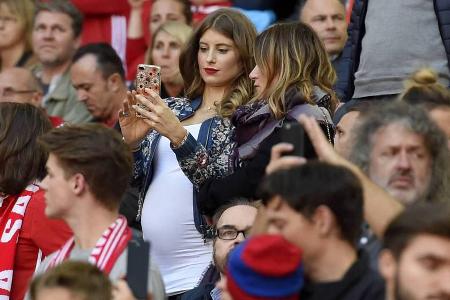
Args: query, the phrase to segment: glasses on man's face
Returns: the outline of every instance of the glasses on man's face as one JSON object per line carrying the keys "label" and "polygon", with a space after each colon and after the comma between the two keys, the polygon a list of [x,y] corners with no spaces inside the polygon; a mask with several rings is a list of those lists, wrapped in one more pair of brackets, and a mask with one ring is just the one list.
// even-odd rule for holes
{"label": "glasses on man's face", "polygon": [[37,91],[35,90],[16,90],[10,87],[6,87],[6,88],[1,89],[0,94],[4,97],[11,97],[17,94],[22,94],[33,93]]}
{"label": "glasses on man's face", "polygon": [[238,229],[232,226],[223,226],[223,227],[216,229],[215,236],[223,240],[233,240],[237,238],[240,233],[242,233],[245,239],[247,237],[251,228],[248,228],[244,230],[236,230]]}

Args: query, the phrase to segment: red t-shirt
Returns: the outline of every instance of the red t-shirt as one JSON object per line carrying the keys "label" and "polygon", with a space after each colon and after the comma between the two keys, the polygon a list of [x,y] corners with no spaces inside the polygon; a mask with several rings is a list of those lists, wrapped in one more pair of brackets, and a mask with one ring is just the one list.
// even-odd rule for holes
{"label": "red t-shirt", "polygon": [[16,249],[14,267],[14,272],[10,298],[16,300],[23,299],[28,288],[29,282],[35,270],[37,262],[39,258],[39,252],[42,251],[42,259],[58,249],[73,235],[66,223],[60,220],[50,220],[45,215],[45,207],[44,192],[40,190],[32,196],[27,206],[23,222]]}

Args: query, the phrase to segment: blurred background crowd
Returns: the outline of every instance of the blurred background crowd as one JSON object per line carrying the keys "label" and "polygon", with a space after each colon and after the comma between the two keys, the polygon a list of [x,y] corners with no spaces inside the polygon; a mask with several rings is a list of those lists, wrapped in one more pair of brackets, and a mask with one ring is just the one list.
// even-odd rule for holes
{"label": "blurred background crowd", "polygon": [[161,299],[178,300],[227,299],[385,299],[389,300],[450,299],[450,0],[299,0],[293,1],[251,0],[0,0],[0,300]]}

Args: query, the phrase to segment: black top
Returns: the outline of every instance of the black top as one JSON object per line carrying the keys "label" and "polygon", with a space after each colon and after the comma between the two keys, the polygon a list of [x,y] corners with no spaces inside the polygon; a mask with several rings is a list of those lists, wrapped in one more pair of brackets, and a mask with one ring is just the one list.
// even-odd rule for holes
{"label": "black top", "polygon": [[215,284],[207,284],[205,285],[200,285],[195,288],[190,290],[186,292],[182,295],[181,300],[212,300],[211,293],[215,286]]}
{"label": "black top", "polygon": [[[205,215],[211,217],[219,207],[236,198],[243,197],[252,200],[257,200],[258,196],[258,188],[261,181],[265,175],[265,169],[270,161],[271,151],[272,146],[282,142],[282,136],[280,128],[276,128],[261,144],[256,155],[250,160],[243,162],[243,165],[230,175],[219,179],[213,178],[207,179],[201,187],[197,198],[200,211]],[[308,138],[305,138],[305,157],[314,157],[314,149]],[[325,124],[319,124],[324,132],[328,132]],[[285,122],[296,122],[296,120],[286,119]],[[330,128],[331,133],[334,133],[332,128]]]}
{"label": "black top", "polygon": [[216,282],[218,282],[220,278],[220,274],[215,266],[211,263],[206,271],[203,276],[202,279],[197,287],[186,292],[182,295],[181,300],[212,300],[211,293],[215,286]]}
{"label": "black top", "polygon": [[256,198],[256,192],[261,180],[265,174],[265,169],[270,160],[271,150],[272,146],[280,142],[281,140],[280,130],[276,129],[273,133],[262,142],[256,156],[242,166],[230,175],[220,179],[211,178],[204,182],[198,194],[198,203],[200,211],[207,216],[213,216],[217,208],[238,197],[244,197],[250,199]]}
{"label": "black top", "polygon": [[360,250],[358,260],[354,263],[346,273],[342,280],[336,282],[318,283],[316,284],[306,281],[299,299],[303,300],[385,300],[385,289],[384,282],[380,275],[371,269],[369,265],[369,258],[366,252]]}

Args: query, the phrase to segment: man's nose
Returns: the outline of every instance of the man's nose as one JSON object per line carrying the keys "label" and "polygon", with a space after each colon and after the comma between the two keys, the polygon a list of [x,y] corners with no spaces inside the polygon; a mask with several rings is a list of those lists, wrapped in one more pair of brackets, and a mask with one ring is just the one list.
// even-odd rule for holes
{"label": "man's nose", "polygon": [[242,232],[238,232],[238,234],[235,240],[234,241],[235,244],[238,244],[244,241],[245,239],[244,233]]}
{"label": "man's nose", "polygon": [[81,90],[77,90],[77,94],[78,100],[82,102],[86,102],[88,98],[88,97],[86,92],[80,89]]}
{"label": "man's nose", "polygon": [[327,18],[325,22],[326,22],[326,28],[330,30],[330,29],[334,29],[336,28],[336,24],[334,20],[331,18]]}
{"label": "man's nose", "polygon": [[397,159],[397,167],[400,169],[410,169],[411,167],[411,161],[410,157],[406,151],[401,151],[398,156]]}

